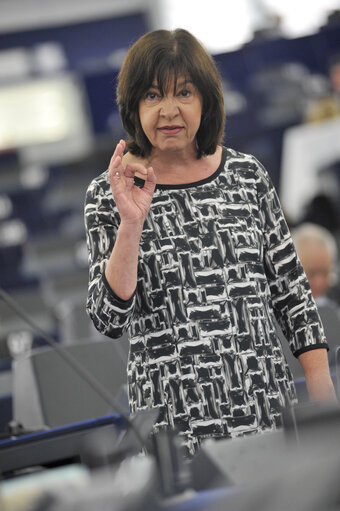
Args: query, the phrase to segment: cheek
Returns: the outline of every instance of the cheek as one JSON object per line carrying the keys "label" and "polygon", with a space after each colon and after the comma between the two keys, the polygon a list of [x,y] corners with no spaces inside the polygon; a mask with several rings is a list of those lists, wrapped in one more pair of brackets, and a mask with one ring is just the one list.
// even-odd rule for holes
{"label": "cheek", "polygon": [[143,133],[146,134],[148,130],[147,127],[146,122],[145,124],[145,119],[143,118],[141,119],[140,117],[140,128]]}
{"label": "cheek", "polygon": [[150,130],[154,121],[154,116],[151,111],[141,111],[140,114],[139,119],[140,117],[140,123],[144,131],[146,130]]}
{"label": "cheek", "polygon": [[196,115],[196,118],[197,128],[199,127],[202,121],[202,108],[200,108],[202,107],[198,108]]}

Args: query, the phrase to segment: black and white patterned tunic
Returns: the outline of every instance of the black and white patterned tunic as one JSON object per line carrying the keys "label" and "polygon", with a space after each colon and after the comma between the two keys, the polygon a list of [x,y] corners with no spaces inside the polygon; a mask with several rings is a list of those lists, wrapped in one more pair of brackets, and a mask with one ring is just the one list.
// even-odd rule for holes
{"label": "black and white patterned tunic", "polygon": [[127,371],[131,411],[155,406],[161,411],[156,428],[170,425],[180,431],[189,452],[193,452],[204,437],[233,437],[277,428],[281,423],[281,408],[297,399],[294,384],[274,327],[275,315],[295,355],[314,348],[327,346],[319,316],[306,278],[296,254],[275,190],[265,169],[254,157],[223,148],[221,165],[211,177],[194,183],[181,185],[157,185],[148,216],[145,222],[139,252],[137,293],[129,300],[123,301],[114,294],[104,276],[105,266],[113,247],[119,222],[119,214],[114,202],[106,171],[93,181],[88,188],[85,211],[90,267],[90,277],[87,309],[97,329],[111,338],[118,338],[127,330],[130,340],[130,351]]}

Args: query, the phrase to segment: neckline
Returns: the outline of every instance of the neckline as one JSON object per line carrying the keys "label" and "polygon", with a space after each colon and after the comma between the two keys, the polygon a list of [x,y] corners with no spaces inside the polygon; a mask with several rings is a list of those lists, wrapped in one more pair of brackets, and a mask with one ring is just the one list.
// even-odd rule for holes
{"label": "neckline", "polygon": [[[200,186],[210,182],[217,178],[222,171],[226,160],[227,150],[223,145],[222,147],[221,160],[219,165],[215,171],[211,175],[206,178],[196,181],[188,183],[178,184],[156,184],[156,190],[180,189],[184,189],[196,186]],[[135,176],[135,183],[138,187],[144,185],[144,180]]]}

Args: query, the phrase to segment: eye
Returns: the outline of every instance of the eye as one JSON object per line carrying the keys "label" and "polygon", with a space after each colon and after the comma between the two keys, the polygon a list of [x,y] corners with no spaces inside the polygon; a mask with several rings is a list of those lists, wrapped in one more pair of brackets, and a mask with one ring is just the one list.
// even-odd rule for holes
{"label": "eye", "polygon": [[145,95],[145,99],[151,101],[153,101],[159,98],[160,97],[158,93],[153,91],[148,91]]}
{"label": "eye", "polygon": [[182,89],[179,93],[180,96],[184,98],[186,98],[190,97],[191,93],[190,89]]}

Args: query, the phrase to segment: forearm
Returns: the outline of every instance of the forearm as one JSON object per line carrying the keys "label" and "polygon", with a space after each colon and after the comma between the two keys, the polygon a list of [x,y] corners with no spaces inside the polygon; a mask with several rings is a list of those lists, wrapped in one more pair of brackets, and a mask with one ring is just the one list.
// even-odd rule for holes
{"label": "forearm", "polygon": [[126,224],[122,223],[118,229],[115,243],[105,269],[105,275],[108,283],[115,294],[123,300],[129,300],[135,291],[137,283],[137,274],[138,254],[140,241],[142,230],[142,225],[138,224]]}
{"label": "forearm", "polygon": [[303,353],[299,356],[299,360],[303,369],[305,376],[306,384],[310,400],[313,401],[333,402],[337,401],[335,392],[330,373],[329,368],[327,353],[326,349],[315,349]]}

